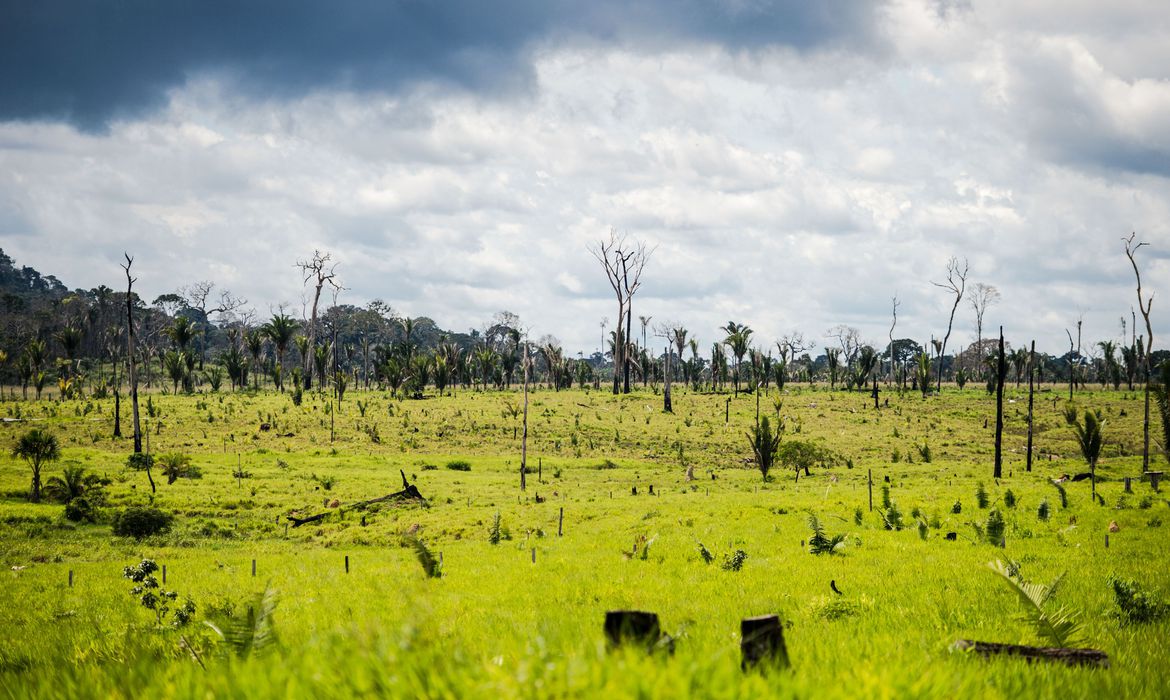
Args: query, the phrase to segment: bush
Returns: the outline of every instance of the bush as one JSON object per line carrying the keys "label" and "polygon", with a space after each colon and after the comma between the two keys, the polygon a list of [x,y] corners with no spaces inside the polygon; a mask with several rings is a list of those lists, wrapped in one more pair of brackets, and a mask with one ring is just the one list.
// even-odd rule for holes
{"label": "bush", "polygon": [[989,496],[982,482],[979,482],[977,486],[976,497],[977,506],[981,509],[985,509],[989,507],[990,501]]}
{"label": "bush", "polygon": [[1008,489],[1005,493],[1003,497],[1004,504],[1008,509],[1014,508],[1017,502],[1017,498],[1011,489]]}
{"label": "bush", "polygon": [[83,497],[77,497],[69,501],[66,505],[64,511],[65,518],[73,522],[96,522],[98,514],[96,507],[90,501]]}
{"label": "bush", "polygon": [[1114,592],[1116,602],[1120,609],[1120,615],[1126,623],[1141,623],[1154,621],[1166,615],[1170,610],[1170,606],[1145,590],[1134,580],[1111,578],[1110,583]]}
{"label": "bush", "polygon": [[986,536],[989,543],[995,546],[1004,546],[1004,535],[1006,528],[1006,524],[1002,515],[998,509],[993,509],[989,514],[985,527]]}
{"label": "bush", "polygon": [[453,460],[446,463],[446,468],[450,470],[466,472],[472,471],[470,463],[465,460]]}
{"label": "bush", "polygon": [[142,507],[132,506],[116,514],[113,521],[113,533],[119,536],[132,537],[140,539],[166,531],[172,526],[173,516],[153,507]]}

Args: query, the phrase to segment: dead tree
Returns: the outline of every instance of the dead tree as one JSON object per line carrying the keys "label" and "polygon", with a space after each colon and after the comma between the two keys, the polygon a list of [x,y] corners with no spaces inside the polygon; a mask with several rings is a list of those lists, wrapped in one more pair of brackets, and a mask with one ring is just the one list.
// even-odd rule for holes
{"label": "dead tree", "polygon": [[896,293],[892,298],[892,320],[888,336],[889,337],[888,352],[890,365],[889,366],[889,374],[887,378],[887,387],[893,381],[895,373],[895,362],[893,348],[894,339],[893,336],[897,321],[897,313],[900,302]]}
{"label": "dead tree", "polygon": [[409,483],[403,471],[399,470],[403,483],[403,489],[397,492],[351,504],[342,509],[330,511],[307,517],[297,517],[290,514],[287,518],[295,528],[308,523],[321,521],[333,512],[340,512],[344,510],[362,509],[370,505],[383,502],[398,501],[416,501],[425,503],[425,499],[415,485]]}
{"label": "dead tree", "polygon": [[312,355],[315,349],[318,305],[324,285],[329,284],[335,291],[340,291],[341,287],[336,278],[335,270],[337,263],[331,261],[331,253],[315,250],[310,260],[297,261],[296,265],[303,273],[305,286],[312,282],[314,289],[310,317],[308,323],[308,351],[302,359],[305,385],[306,390],[311,388],[311,381],[313,370],[313,359]]}
{"label": "dead tree", "polygon": [[1142,242],[1134,243],[1136,233],[1132,233],[1128,238],[1124,238],[1126,254],[1133,268],[1135,275],[1139,310],[1142,314],[1147,330],[1145,351],[1143,355],[1143,367],[1145,388],[1144,395],[1143,440],[1143,473],[1149,471],[1149,437],[1150,415],[1150,355],[1152,351],[1153,335],[1150,314],[1154,295],[1152,291],[1148,297],[1144,299],[1142,290],[1140,272],[1136,264],[1135,255],[1140,248],[1149,244]]}
{"label": "dead tree", "polygon": [[947,264],[947,279],[945,283],[931,282],[936,286],[947,290],[954,295],[954,300],[948,323],[947,331],[942,341],[938,356],[937,392],[941,393],[941,385],[943,370],[942,364],[947,344],[952,331],[954,316],[965,292],[966,279],[969,268],[968,260],[964,259],[961,270],[957,258],[951,257]]}
{"label": "dead tree", "polygon": [[996,418],[994,464],[993,476],[996,480],[1002,477],[1002,447],[1003,425],[1003,398],[1004,384],[1006,380],[1006,356],[1002,325],[1000,329],[996,370]]}
{"label": "dead tree", "polygon": [[977,354],[976,370],[981,372],[983,364],[982,328],[985,314],[988,308],[1000,300],[1001,295],[995,286],[980,282],[974,285],[970,301],[975,314],[977,334],[976,350]]}
{"label": "dead tree", "polygon": [[128,284],[126,298],[127,320],[128,376],[132,406],[134,445],[134,453],[142,453],[142,435],[140,425],[136,363],[134,341],[135,335],[133,313],[133,300],[132,285],[137,279],[131,276],[130,269],[134,259],[124,252],[126,263],[122,266],[125,272]]}
{"label": "dead tree", "polygon": [[215,283],[208,281],[198,281],[180,289],[180,294],[188,306],[200,311],[205,329],[200,331],[200,371],[204,368],[206,344],[205,340],[206,324],[210,322],[209,315],[214,313],[223,314],[230,313],[247,304],[247,300],[235,296],[228,290],[221,291],[218,304],[212,308],[208,306],[208,300],[215,287]]}
{"label": "dead tree", "polygon": [[629,241],[625,235],[620,235],[611,228],[608,240],[602,240],[589,247],[590,253],[602,264],[618,302],[618,319],[615,327],[614,348],[614,374],[613,393],[629,392],[630,360],[628,350],[629,337],[632,331],[632,298],[640,286],[642,273],[652,251],[641,241]]}
{"label": "dead tree", "polygon": [[520,464],[520,490],[526,491],[526,467],[528,426],[528,415],[529,401],[528,397],[529,377],[531,362],[529,351],[529,344],[526,339],[524,343],[524,350],[522,358],[524,406],[523,407],[523,418],[522,449]]}

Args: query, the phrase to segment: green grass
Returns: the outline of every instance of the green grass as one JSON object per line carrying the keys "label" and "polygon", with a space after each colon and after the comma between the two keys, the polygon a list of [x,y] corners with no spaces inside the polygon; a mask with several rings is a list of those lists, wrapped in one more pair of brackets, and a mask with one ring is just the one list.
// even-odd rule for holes
{"label": "green grass", "polygon": [[[1062,389],[1037,394],[1036,470],[1024,473],[1025,393],[1007,391],[1004,480],[991,479],[995,404],[981,387],[930,398],[888,392],[890,406],[876,412],[868,395],[792,386],[781,410],[789,438],[812,439],[842,455],[841,465],[796,480],[779,465],[768,484],[745,462],[756,403],[751,394],[735,399],[724,423],[725,395],[691,394],[675,389],[673,415],[661,413],[661,397],[648,390],[619,398],[603,392],[537,392],[531,400],[529,455],[528,491],[519,492],[519,421],[504,412],[516,393],[472,392],[411,402],[352,390],[332,417],[325,398],[308,393],[301,408],[279,394],[151,396],[162,417],[148,420],[151,451],[190,453],[204,478],[159,485],[154,504],[177,515],[173,531],[141,542],[112,537],[108,524],[76,526],[61,519],[61,505],[26,503],[29,469],[5,455],[0,462],[0,690],[14,697],[209,696],[593,697],[1156,697],[1162,693],[1170,621],[1124,626],[1117,616],[1109,576],[1133,578],[1170,599],[1165,496],[1134,480],[1134,495],[1124,496],[1121,477],[1140,473],[1141,396],[1134,392],[1092,391],[1077,395],[1078,406],[1103,410],[1105,445],[1098,471],[1106,507],[1090,503],[1088,482],[1068,484],[1070,508],[1062,509],[1049,477],[1086,471],[1063,417]],[[1017,601],[985,565],[994,559],[1017,560],[1027,578],[1045,581],[1069,572],[1055,601],[1081,611],[1089,644],[1110,653],[1112,669],[1092,670],[975,659],[947,651],[955,639],[1036,643],[1014,616]],[[228,657],[210,629],[198,623],[182,632],[153,629],[153,614],[137,605],[120,570],[146,556],[168,566],[167,587],[197,601],[197,621],[232,604],[237,609],[268,584],[281,592],[275,616],[279,645],[269,654],[244,660]],[[0,403],[0,415],[30,419],[60,436],[64,458],[112,478],[106,511],[152,499],[145,475],[122,468],[131,442],[110,440],[112,401]],[[606,609],[652,609],[679,642],[672,658],[606,652],[601,627]],[[793,669],[764,675],[739,670],[739,619],[768,612],[783,616]],[[400,468],[429,500],[429,507],[378,504],[360,513],[344,505],[401,489]],[[810,510],[830,534],[848,534],[841,555],[815,557],[806,550]],[[429,580],[403,539],[411,531],[443,557],[443,577]],[[883,529],[879,491],[887,478],[907,528],[896,532]],[[1006,519],[1006,549],[977,536],[993,507]],[[342,506],[320,523],[286,529],[285,515],[325,513],[334,498]],[[0,426],[0,443],[9,444],[31,424],[26,419]],[[724,571],[719,563],[738,548],[748,555],[741,571]],[[497,511],[510,538],[490,545],[489,531]],[[641,538],[654,538],[646,558],[626,556]],[[991,508],[978,509],[974,492],[982,480]],[[873,471],[875,510],[869,511],[866,480]],[[1053,510],[1047,523],[1035,516],[1045,497]],[[931,446],[931,463],[922,464],[916,444]],[[911,511],[930,523],[922,540]],[[759,410],[774,417],[771,398],[763,397]],[[1018,499],[1013,509],[1002,502],[1008,487]],[[700,541],[715,557],[708,565],[699,554]],[[695,465],[696,482],[684,481],[687,464]],[[314,476],[336,479],[328,492]],[[461,460],[471,472],[443,468]],[[1112,520],[1121,528],[1104,544]],[[562,507],[565,536],[556,536]],[[232,477],[239,464],[251,477]]]}

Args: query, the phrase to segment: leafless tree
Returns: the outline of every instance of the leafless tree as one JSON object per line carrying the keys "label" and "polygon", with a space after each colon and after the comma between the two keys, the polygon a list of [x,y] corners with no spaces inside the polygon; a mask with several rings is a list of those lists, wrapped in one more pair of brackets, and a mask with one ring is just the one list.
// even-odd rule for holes
{"label": "leafless tree", "polygon": [[947,277],[946,282],[931,282],[936,286],[947,290],[954,295],[954,300],[948,323],[947,331],[941,343],[938,355],[937,391],[941,393],[942,367],[943,357],[952,331],[954,316],[965,292],[966,279],[969,269],[968,261],[964,258],[961,269],[957,258],[951,257],[947,264]]}
{"label": "leafless tree", "polygon": [[976,349],[978,355],[975,370],[981,373],[983,365],[983,355],[982,332],[985,314],[988,308],[1000,301],[1001,295],[995,286],[979,282],[974,285],[970,298],[970,302],[975,314],[977,337]]}
{"label": "leafless tree", "polygon": [[133,298],[132,287],[137,278],[131,276],[130,270],[134,259],[124,252],[126,263],[120,266],[125,270],[127,281],[127,292],[126,296],[127,318],[128,375],[132,407],[134,444],[134,450],[136,454],[142,452],[142,436],[140,426],[137,377],[135,351],[135,330],[133,314]]}
{"label": "leafless tree", "polygon": [[[231,313],[247,304],[247,300],[233,295],[229,290],[225,289],[220,292],[218,302],[215,306],[209,307],[209,299],[215,287],[215,283],[208,281],[197,281],[180,289],[179,293],[188,307],[199,310],[204,324],[210,323],[209,314],[227,314]],[[205,362],[205,343],[206,328],[200,330],[200,370],[202,370]]]}
{"label": "leafless tree", "polygon": [[641,285],[641,275],[653,251],[643,241],[631,240],[611,229],[608,237],[589,247],[590,253],[602,264],[618,302],[618,318],[616,326],[614,348],[614,393],[630,392],[630,361],[628,355],[628,344],[632,329],[632,299]]}
{"label": "leafless tree", "polygon": [[336,278],[335,270],[337,263],[332,261],[332,253],[314,250],[312,259],[297,261],[296,265],[303,272],[305,285],[312,283],[314,290],[311,307],[311,312],[308,324],[308,350],[306,357],[302,358],[305,384],[306,389],[311,387],[311,379],[313,370],[312,353],[314,352],[316,340],[318,304],[323,288],[327,284],[331,286],[335,292],[340,291],[342,287]]}
{"label": "leafless tree", "polygon": [[1146,338],[1146,346],[1143,355],[1143,369],[1145,377],[1145,394],[1143,428],[1143,472],[1149,471],[1150,380],[1150,355],[1153,343],[1153,335],[1150,316],[1154,295],[1152,291],[1147,298],[1143,296],[1140,273],[1135,258],[1137,251],[1148,243],[1142,242],[1135,243],[1136,231],[1128,237],[1123,239],[1125,246],[1125,251],[1135,273],[1138,302],[1138,309],[1142,313],[1147,331]]}
{"label": "leafless tree", "polygon": [[892,298],[892,321],[888,336],[889,340],[888,347],[889,363],[889,375],[887,381],[887,386],[894,377],[895,371],[894,369],[895,363],[893,352],[893,336],[897,321],[897,314],[900,303],[896,293]]}

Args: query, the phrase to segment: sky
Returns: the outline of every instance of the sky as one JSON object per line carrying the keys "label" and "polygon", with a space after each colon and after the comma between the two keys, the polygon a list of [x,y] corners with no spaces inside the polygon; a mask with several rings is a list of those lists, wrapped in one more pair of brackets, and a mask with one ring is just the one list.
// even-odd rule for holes
{"label": "sky", "polygon": [[[895,336],[925,341],[944,335],[954,296],[939,287],[952,256],[969,264],[968,284],[995,285],[1001,297],[984,315],[985,336],[1003,324],[1009,342],[1062,354],[1081,320],[1085,345],[1130,333],[1138,295],[1122,239],[1135,232],[1145,288],[1153,293],[1155,346],[1170,347],[1170,5],[1161,0],[901,0],[890,2],[775,0],[495,0],[341,0],[333,4],[298,0],[0,0],[0,247],[17,260],[74,287],[122,286],[122,252],[133,254],[139,292],[148,299],[202,279],[245,297],[261,318],[282,304],[299,315],[306,291],[295,263],[319,250],[331,252],[344,288],[337,301],[361,305],[381,298],[401,314],[428,316],[453,331],[485,327],[501,309],[516,313],[534,337],[551,334],[572,354],[595,351],[617,317],[616,300],[588,247],[615,231],[652,247],[633,314],[683,326],[707,348],[729,320],[750,325],[761,348],[797,331],[815,347],[834,344],[828,330],[844,324],[876,346],[887,342],[894,296],[899,300]],[[975,339],[975,313],[965,298],[956,313],[951,349]]]}

